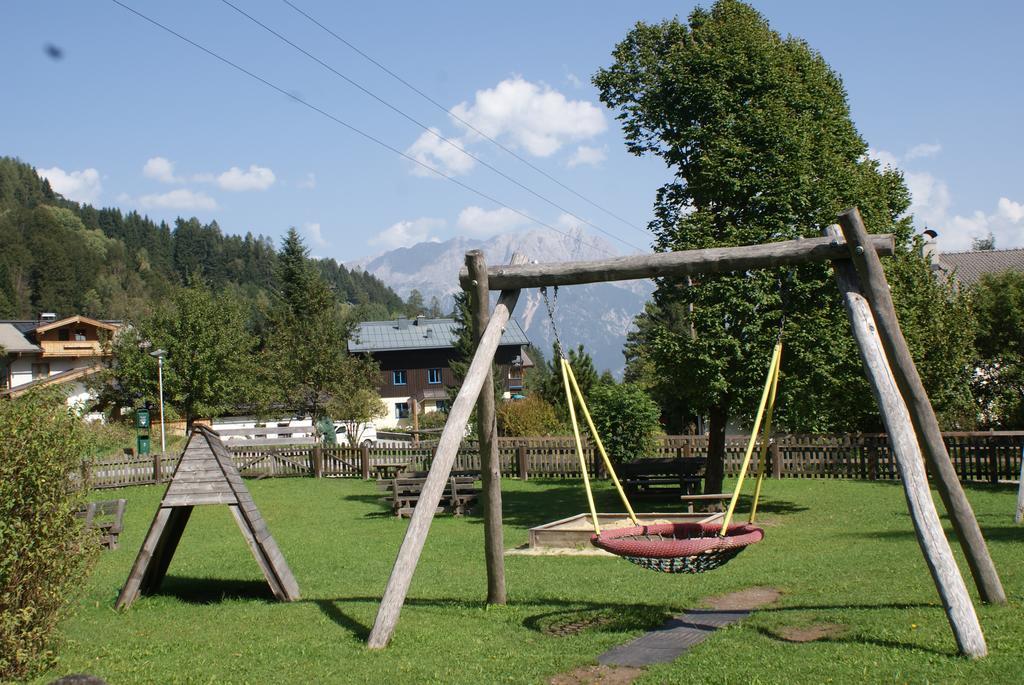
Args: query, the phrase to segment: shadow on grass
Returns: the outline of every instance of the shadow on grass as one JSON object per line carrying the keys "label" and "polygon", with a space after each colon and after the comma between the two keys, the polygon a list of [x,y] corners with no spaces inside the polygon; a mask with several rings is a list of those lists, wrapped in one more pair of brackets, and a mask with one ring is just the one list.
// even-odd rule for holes
{"label": "shadow on grass", "polygon": [[[1013,542],[1024,542],[1024,526],[992,526],[981,523],[982,534],[986,541]],[[868,533],[864,532],[852,533],[845,533],[846,536],[876,540],[881,539],[889,541],[902,541],[916,539],[916,533],[911,529],[905,530],[890,530]],[[949,529],[947,533],[951,542],[956,540],[956,535]]]}
{"label": "shadow on grass", "polygon": [[384,518],[393,517],[390,505],[385,498],[387,493],[382,492],[378,495],[347,495],[343,498],[348,501],[357,502],[370,505],[378,510],[367,512],[362,518]]}
{"label": "shadow on grass", "polygon": [[266,602],[277,601],[266,581],[211,578],[203,578],[167,575],[161,584],[160,588],[150,596],[171,596],[187,603],[204,605],[213,604],[228,600],[252,600]]}
{"label": "shadow on grass", "polygon": [[946,657],[956,657],[957,653],[953,651],[942,650],[920,645],[892,640],[877,639],[865,637],[844,637],[840,636],[824,637],[804,642],[796,642],[783,636],[778,632],[767,628],[759,627],[754,629],[762,635],[776,641],[788,644],[807,644],[822,643],[860,645],[869,645],[883,648],[910,651],[919,651]]}

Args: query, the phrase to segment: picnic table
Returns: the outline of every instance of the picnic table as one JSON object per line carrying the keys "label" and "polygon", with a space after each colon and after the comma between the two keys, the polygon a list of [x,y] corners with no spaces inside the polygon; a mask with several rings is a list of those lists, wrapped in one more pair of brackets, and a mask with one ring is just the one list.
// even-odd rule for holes
{"label": "picnic table", "polygon": [[402,471],[410,465],[407,461],[389,461],[387,462],[381,462],[371,463],[370,467],[375,473],[377,477],[387,480],[393,479]]}
{"label": "picnic table", "polygon": [[695,495],[701,492],[704,471],[706,466],[706,458],[646,458],[619,466],[617,470],[621,481],[627,493],[632,496],[645,497],[680,496]]}
{"label": "picnic table", "polygon": [[[398,476],[389,480],[378,480],[378,487],[382,493],[382,498],[389,503],[395,516],[402,517],[411,516],[420,498],[427,477]],[[479,491],[476,487],[477,475],[451,475],[447,481],[438,507],[435,513],[449,511],[456,516],[460,516],[468,512],[479,496]]]}
{"label": "picnic table", "polygon": [[123,518],[126,506],[126,499],[91,502],[83,506],[74,514],[78,518],[84,519],[84,527],[88,529],[97,528],[100,534],[100,544],[110,550],[118,549],[118,536],[123,530]]}

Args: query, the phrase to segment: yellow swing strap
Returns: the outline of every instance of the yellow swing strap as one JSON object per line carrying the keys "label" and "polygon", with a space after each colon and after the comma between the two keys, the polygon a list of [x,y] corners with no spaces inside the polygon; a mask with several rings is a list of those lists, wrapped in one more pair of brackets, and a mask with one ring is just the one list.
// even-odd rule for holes
{"label": "yellow swing strap", "polygon": [[777,380],[778,368],[780,363],[782,348],[781,338],[776,344],[772,355],[767,376],[751,433],[739,473],[735,489],[728,508],[719,535],[724,537],[732,520],[739,498],[746,473],[754,450],[769,397],[773,396],[772,389]]}
{"label": "yellow swing strap", "polygon": [[562,356],[560,362],[561,373],[578,457],[592,519],[595,534],[600,535],[600,528],[590,483],[586,462],[584,456],[579,428],[577,421],[570,385],[566,369],[569,365],[568,361]]}
{"label": "yellow swing strap", "polygon": [[605,466],[613,482],[633,524],[639,526],[640,524],[615,471],[591,416],[570,364],[567,360],[563,359],[563,366],[577,398],[591,434]]}
{"label": "yellow swing strap", "polygon": [[762,438],[759,462],[758,476],[748,521],[750,524],[754,523],[755,519],[763,482],[767,468],[767,456],[773,432],[773,414],[776,398],[781,362],[781,352],[774,367],[774,374],[771,384],[771,390],[766,411],[764,429],[762,433]]}

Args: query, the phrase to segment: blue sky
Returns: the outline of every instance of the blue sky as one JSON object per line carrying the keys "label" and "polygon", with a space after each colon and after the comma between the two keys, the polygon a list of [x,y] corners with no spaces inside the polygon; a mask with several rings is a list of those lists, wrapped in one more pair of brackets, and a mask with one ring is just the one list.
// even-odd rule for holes
{"label": "blue sky", "polygon": [[[73,199],[140,210],[159,220],[192,215],[219,222],[225,232],[279,236],[291,225],[303,231],[314,253],[346,260],[423,240],[492,233],[530,225],[515,209],[561,231],[588,221],[618,238],[621,251],[651,246],[644,230],[656,188],[670,176],[660,161],[627,155],[617,124],[588,81],[635,22],[687,15],[694,3],[554,2],[335,3],[318,0],[292,0],[296,5],[534,165],[633,226],[608,215],[501,151],[358,56],[279,0],[231,0],[317,57],[562,208],[554,207],[446,146],[216,0],[123,1],[389,145],[443,169],[512,210],[442,179],[426,177],[411,163],[189,46],[106,0],[38,2],[5,5],[3,105],[0,109],[0,154],[19,156],[45,173],[56,188]],[[776,30],[805,38],[844,77],[855,122],[877,157],[904,170],[914,195],[917,224],[938,229],[943,250],[966,249],[972,237],[993,231],[999,247],[1024,247],[1024,151],[1019,124],[1024,99],[1019,31],[1024,24],[1024,3],[889,2],[754,2]],[[60,48],[60,60],[46,55],[48,44]]]}

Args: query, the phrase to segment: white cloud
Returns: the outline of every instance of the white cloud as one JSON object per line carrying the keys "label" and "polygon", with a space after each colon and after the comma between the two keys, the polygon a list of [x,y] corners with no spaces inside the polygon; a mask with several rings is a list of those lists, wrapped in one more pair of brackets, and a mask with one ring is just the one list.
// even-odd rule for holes
{"label": "white cloud", "polygon": [[904,156],[905,160],[909,160],[932,157],[936,155],[942,150],[942,146],[938,144],[921,143],[910,148]]}
{"label": "white cloud", "polygon": [[174,190],[161,194],[152,194],[141,196],[138,200],[139,205],[145,209],[203,210],[210,211],[218,208],[216,201],[211,197],[201,192],[196,192],[183,188]]}
{"label": "white cloud", "polygon": [[493,210],[486,210],[476,206],[468,206],[461,211],[456,222],[459,229],[465,233],[479,237],[485,237],[522,227],[530,222],[527,219],[513,210],[504,207]]}
{"label": "white cloud", "polygon": [[942,225],[947,219],[947,214],[951,204],[951,197],[948,186],[945,182],[926,172],[907,172],[904,177],[911,194],[912,200],[910,210],[919,225],[931,227],[939,231]]}
{"label": "white cloud", "polygon": [[[425,130],[405,152],[422,163],[451,175],[458,175],[468,173],[475,165],[475,160],[464,152],[447,142],[439,138],[440,130],[432,126],[429,132]],[[436,177],[435,174],[419,165],[414,165],[411,172],[419,176]],[[464,140],[448,138],[461,148],[465,148],[466,144]]]}
{"label": "white cloud", "polygon": [[877,160],[882,167],[888,166],[893,168],[897,167],[899,161],[898,157],[889,151],[869,148],[867,153],[868,157]]}
{"label": "white cloud", "polygon": [[304,179],[301,180],[296,183],[296,187],[303,189],[315,189],[317,185],[317,180],[315,175],[313,172],[309,172]]}
{"label": "white cloud", "polygon": [[568,82],[575,88],[579,89],[584,87],[584,83],[577,75],[566,69],[565,75]]}
{"label": "white cloud", "polygon": [[319,247],[324,247],[327,245],[327,241],[323,237],[320,223],[306,223],[303,227],[304,231],[309,237],[314,246]]}
{"label": "white cloud", "polygon": [[102,191],[102,186],[99,173],[95,168],[89,168],[79,171],[66,172],[58,166],[45,169],[36,169],[37,173],[48,180],[52,189],[67,199],[79,202],[92,204],[96,202]]}
{"label": "white cloud", "polygon": [[[591,102],[567,99],[564,95],[545,84],[532,83],[519,76],[502,81],[493,88],[477,91],[473,104],[463,102],[452,108],[452,113],[492,138],[502,138],[538,157],[548,157],[570,142],[589,139],[605,131],[607,125],[602,110]],[[479,137],[476,133],[467,129],[466,137],[471,140]]]}
{"label": "white cloud", "polygon": [[157,157],[149,158],[143,168],[143,175],[148,178],[151,178],[164,183],[177,183],[182,181],[174,176],[174,163],[163,157]]}
{"label": "white cloud", "polygon": [[247,172],[235,166],[217,176],[217,183],[223,190],[236,191],[265,190],[275,183],[276,177],[271,169],[251,164]]}
{"label": "white cloud", "polygon": [[1013,223],[1021,223],[1024,218],[1024,204],[1018,203],[1002,196],[998,202],[998,215],[1002,218],[1006,219]]}
{"label": "white cloud", "polygon": [[567,161],[567,166],[571,168],[581,165],[598,165],[606,159],[607,155],[607,147],[593,147],[584,145],[580,145],[571,158]]}
{"label": "white cloud", "polygon": [[424,217],[413,220],[401,221],[394,224],[369,240],[370,245],[379,245],[387,249],[393,249],[403,247],[409,247],[420,242],[441,242],[438,237],[431,235],[432,232],[444,227],[447,223],[442,219]]}

